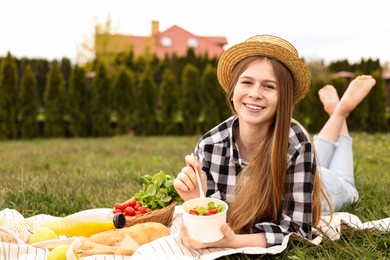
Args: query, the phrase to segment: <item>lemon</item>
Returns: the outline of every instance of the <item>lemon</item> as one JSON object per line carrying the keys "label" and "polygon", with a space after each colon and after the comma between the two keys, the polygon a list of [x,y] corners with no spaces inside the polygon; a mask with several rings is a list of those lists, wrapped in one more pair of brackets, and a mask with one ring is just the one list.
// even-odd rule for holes
{"label": "lemon", "polygon": [[58,237],[55,232],[50,229],[45,227],[40,227],[42,228],[39,228],[33,233],[29,239],[28,244],[31,244],[48,240],[51,240],[58,239]]}
{"label": "lemon", "polygon": [[[66,253],[70,246],[71,245],[59,245],[55,247],[54,247],[52,251],[48,255],[46,260],[66,260]],[[76,259],[80,259],[75,250],[73,250],[73,252],[75,256]]]}

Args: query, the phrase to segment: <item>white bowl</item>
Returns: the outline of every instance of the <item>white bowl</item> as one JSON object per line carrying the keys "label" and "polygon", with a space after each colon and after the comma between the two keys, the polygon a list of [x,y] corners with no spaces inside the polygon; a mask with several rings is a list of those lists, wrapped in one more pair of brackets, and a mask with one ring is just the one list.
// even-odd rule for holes
{"label": "white bowl", "polygon": [[[224,238],[220,228],[222,224],[226,223],[226,218],[227,214],[228,206],[224,201],[218,199],[212,198],[195,198],[187,201],[182,204],[183,216],[183,222],[188,230],[189,237],[194,240],[204,243],[214,242]],[[194,208],[197,206],[202,206],[207,208],[207,204],[212,201],[215,203],[215,206],[222,204],[224,207],[223,211],[219,213],[207,216],[202,216],[190,214],[189,210]]]}

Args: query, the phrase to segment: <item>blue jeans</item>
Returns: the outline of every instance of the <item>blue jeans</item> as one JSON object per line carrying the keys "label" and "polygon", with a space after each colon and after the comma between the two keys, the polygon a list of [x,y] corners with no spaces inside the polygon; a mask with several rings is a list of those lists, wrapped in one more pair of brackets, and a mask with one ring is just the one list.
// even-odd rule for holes
{"label": "blue jeans", "polygon": [[[329,194],[335,212],[339,211],[342,207],[358,201],[359,195],[354,182],[354,169],[352,145],[352,139],[350,136],[340,135],[336,144],[314,136],[314,142],[320,166],[320,173],[324,185]],[[323,202],[323,209],[322,211],[323,215],[329,215],[329,208],[327,204]]]}

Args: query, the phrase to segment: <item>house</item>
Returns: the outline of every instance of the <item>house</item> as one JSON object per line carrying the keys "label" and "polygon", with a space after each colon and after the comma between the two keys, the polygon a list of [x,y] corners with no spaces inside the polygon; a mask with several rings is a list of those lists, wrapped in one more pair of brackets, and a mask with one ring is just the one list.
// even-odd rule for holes
{"label": "house", "polygon": [[115,34],[97,34],[95,37],[95,53],[97,58],[101,56],[112,55],[133,51],[134,57],[137,57],[148,52],[156,55],[158,59],[163,59],[166,55],[170,56],[175,55],[178,57],[186,56],[188,49],[192,47],[196,56],[208,56],[208,58],[219,58],[224,50],[224,46],[228,43],[226,37],[218,36],[202,36],[196,35],[176,25],[175,25],[164,31],[160,32],[158,21],[152,21],[151,26],[151,35],[145,36],[138,36]]}

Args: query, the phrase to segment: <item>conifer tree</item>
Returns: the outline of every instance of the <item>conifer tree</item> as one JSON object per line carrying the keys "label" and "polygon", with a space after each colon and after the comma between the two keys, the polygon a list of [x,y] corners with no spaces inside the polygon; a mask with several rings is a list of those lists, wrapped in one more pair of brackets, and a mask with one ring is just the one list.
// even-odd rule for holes
{"label": "conifer tree", "polygon": [[183,67],[181,84],[182,90],[182,108],[183,120],[184,134],[188,135],[192,135],[198,133],[199,122],[202,110],[202,106],[200,106],[199,102],[205,94],[200,91],[200,74],[199,69],[191,64],[187,64]]}
{"label": "conifer tree", "polygon": [[161,117],[162,131],[164,135],[171,135],[178,134],[179,132],[178,126],[181,122],[181,113],[180,109],[178,85],[176,82],[176,79],[174,75],[169,69],[165,69],[162,77],[162,81],[160,85],[161,101]]}
{"label": "conifer tree", "polygon": [[39,100],[39,104],[43,107],[44,103],[44,93],[47,80],[47,76],[50,68],[50,63],[48,60],[44,59],[33,59],[28,61],[28,62],[31,66],[32,70],[33,71],[35,75],[37,80],[37,84]]}
{"label": "conifer tree", "polygon": [[39,101],[36,76],[30,65],[27,65],[22,75],[21,82],[21,89],[19,97],[20,110],[19,111],[20,127],[19,125],[20,133],[21,138],[33,138],[39,136],[38,125]]}
{"label": "conifer tree", "polygon": [[136,117],[137,125],[135,126],[135,130],[137,135],[151,135],[156,134],[157,119],[156,114],[156,84],[153,79],[153,75],[151,70],[148,66],[145,71],[141,76],[139,83],[137,97],[137,113]]}
{"label": "conifer tree", "polygon": [[1,65],[0,84],[0,139],[9,139],[16,138],[18,135],[17,127],[18,121],[17,117],[18,115],[18,105],[17,101],[18,97],[18,79],[17,66],[15,60],[9,52],[6,58],[2,61]]}
{"label": "conifer tree", "polygon": [[69,95],[68,93],[69,101],[69,127],[70,135],[78,137],[87,137],[90,133],[90,116],[90,108],[89,95],[86,76],[85,70],[77,65],[75,65],[74,69],[71,71],[69,85]]}
{"label": "conifer tree", "polygon": [[65,132],[64,109],[64,81],[62,73],[60,69],[56,60],[51,63],[50,69],[47,75],[47,79],[46,84],[44,95],[45,127],[45,136],[50,137],[60,137],[64,136]]}
{"label": "conifer tree", "polygon": [[359,70],[361,74],[365,74],[368,75],[373,73],[377,70],[380,70],[381,68],[380,64],[379,59],[375,60],[373,60],[370,58],[366,60],[364,59],[361,60],[360,64],[356,64],[355,66],[355,70]]}
{"label": "conifer tree", "polygon": [[387,126],[386,125],[386,100],[385,83],[380,70],[373,72],[372,74],[376,81],[376,85],[374,87],[370,92],[367,98],[368,100],[368,115],[366,124],[367,126],[366,131],[373,133],[378,132],[382,132],[386,131]]}
{"label": "conifer tree", "polygon": [[69,102],[69,88],[70,74],[72,70],[71,63],[69,59],[65,57],[61,59],[61,64],[60,69],[63,76],[64,82],[63,104],[64,114],[64,119],[66,135],[69,135],[70,130],[69,129],[70,120],[69,115],[70,111]]}
{"label": "conifer tree", "polygon": [[67,58],[62,58],[61,63],[61,71],[63,75],[64,81],[64,86],[66,90],[68,89],[69,85],[70,76],[72,69],[71,61]]}
{"label": "conifer tree", "polygon": [[336,72],[345,71],[351,71],[351,66],[346,58],[345,60],[341,60],[333,62],[328,66],[329,70],[334,73]]}
{"label": "conifer tree", "polygon": [[[368,100],[371,93],[369,93],[367,97],[352,111],[348,117],[347,121],[349,129],[349,130],[354,131],[364,131],[367,127],[367,117],[369,116],[368,111]],[[339,96],[341,97],[347,87],[349,83],[348,81],[345,85],[344,90],[341,94],[339,92]],[[357,71],[353,74],[355,74],[354,78],[358,75],[362,75],[362,71]]]}
{"label": "conifer tree", "polygon": [[201,80],[203,93],[202,97],[203,103],[203,109],[202,111],[204,119],[202,126],[201,133],[209,130],[228,117],[226,117],[227,112],[225,111],[230,111],[226,103],[226,99],[223,94],[222,89],[219,85],[217,77],[217,72],[215,67],[208,65],[203,72]]}
{"label": "conifer tree", "polygon": [[110,81],[106,71],[106,67],[102,62],[98,66],[95,78],[94,78],[92,83],[91,98],[91,131],[93,136],[107,136],[111,134],[111,116],[110,93]]}
{"label": "conifer tree", "polygon": [[123,55],[120,56],[122,56],[123,62],[122,62],[125,66],[126,67],[132,71],[136,69],[135,62],[134,53],[132,48],[130,48],[130,50]]}
{"label": "conifer tree", "polygon": [[136,92],[135,78],[131,70],[123,65],[121,66],[112,90],[112,101],[113,109],[116,113],[118,134],[126,134],[132,131],[134,123],[134,112],[136,108],[135,104],[136,98],[135,96]]}

